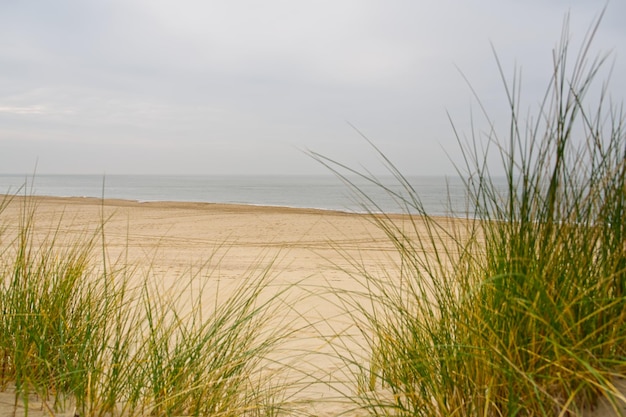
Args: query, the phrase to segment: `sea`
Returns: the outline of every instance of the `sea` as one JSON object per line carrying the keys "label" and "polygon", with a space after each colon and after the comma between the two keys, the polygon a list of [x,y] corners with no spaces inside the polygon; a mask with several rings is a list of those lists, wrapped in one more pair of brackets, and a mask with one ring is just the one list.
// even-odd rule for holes
{"label": "sea", "polygon": [[463,181],[457,177],[435,176],[407,176],[405,184],[392,176],[381,176],[372,181],[358,176],[343,178],[330,175],[295,175],[290,176],[268,175],[214,176],[148,175],[30,175],[0,174],[0,194],[24,194],[41,196],[110,198],[149,202],[165,201],[218,203],[305,208],[351,212],[422,213],[415,208],[415,201],[429,215],[464,216],[467,212],[467,198]]}

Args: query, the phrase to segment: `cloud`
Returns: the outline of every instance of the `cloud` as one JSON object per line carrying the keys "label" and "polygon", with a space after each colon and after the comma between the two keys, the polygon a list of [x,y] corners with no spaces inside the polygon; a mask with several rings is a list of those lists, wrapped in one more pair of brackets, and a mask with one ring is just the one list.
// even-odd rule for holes
{"label": "cloud", "polygon": [[39,105],[19,106],[4,106],[0,105],[0,113],[4,113],[18,115],[38,115],[43,114],[46,112],[44,107]]}
{"label": "cloud", "polygon": [[[456,68],[462,69],[498,123],[507,123],[507,105],[489,42],[493,42],[508,76],[519,63],[523,73],[523,91],[531,104],[542,93],[551,73],[551,49],[558,41],[565,12],[572,11],[571,35],[576,45],[601,7],[590,1],[558,0],[553,2],[500,0],[461,1],[457,0],[347,0],[343,1],[241,0],[218,1],[114,0],[101,3],[77,0],[41,1],[0,3],[0,39],[11,39],[0,44],[0,141],[27,137],[30,143],[60,143],[65,150],[80,149],[85,162],[71,166],[87,170],[100,155],[116,158],[115,146],[126,142],[136,153],[149,155],[160,164],[143,162],[146,170],[157,169],[171,159],[170,171],[208,171],[214,167],[265,171],[285,169],[286,173],[309,169],[292,162],[303,148],[322,150],[334,157],[370,161],[346,121],[350,121],[399,159],[398,164],[418,172],[441,171],[446,160],[431,153],[455,145],[446,110],[463,126],[473,97]],[[623,5],[612,2],[595,44],[602,50],[615,48],[614,94],[622,94],[626,70],[625,29],[621,21]],[[192,157],[193,149],[207,154],[213,149],[221,155],[212,166]],[[109,164],[122,171],[141,171],[143,166],[132,166],[132,158],[119,158]],[[243,147],[264,155],[265,161],[236,159]],[[190,162],[174,157],[171,146],[178,147]],[[43,167],[47,152],[55,147],[46,145],[39,156]],[[70,166],[59,164],[56,171]]]}

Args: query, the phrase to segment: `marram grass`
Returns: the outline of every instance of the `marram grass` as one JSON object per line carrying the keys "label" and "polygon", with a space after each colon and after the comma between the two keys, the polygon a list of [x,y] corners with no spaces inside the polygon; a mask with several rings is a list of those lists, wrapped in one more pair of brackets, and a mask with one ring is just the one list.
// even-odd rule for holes
{"label": "marram grass", "polygon": [[[61,233],[53,232],[42,240],[36,230],[36,209],[29,198],[24,198],[21,220],[15,237],[9,240],[9,233],[3,233],[0,266],[0,389],[15,391],[14,410],[21,406],[27,415],[34,394],[45,411],[50,414],[74,412],[78,416],[146,415],[275,416],[285,414],[288,406],[279,371],[268,371],[269,356],[289,335],[278,319],[288,287],[272,286],[269,268],[242,278],[231,293],[215,299],[209,306],[203,305],[208,283],[219,278],[202,268],[176,288],[162,288],[150,276],[138,277],[124,265],[98,265],[93,255],[98,245],[99,231],[69,242],[60,241]],[[6,207],[8,196],[0,208]]]}
{"label": "marram grass", "polygon": [[[487,116],[489,129],[484,136],[473,132],[468,143],[459,138],[465,159],[458,172],[466,181],[469,214],[454,227],[426,214],[409,182],[380,154],[407,193],[403,196],[388,190],[411,213],[421,214],[402,223],[383,215],[372,215],[372,220],[386,232],[399,254],[398,271],[381,274],[362,266],[355,279],[362,284],[363,292],[335,292],[367,342],[369,354],[364,357],[336,348],[353,373],[355,402],[366,414],[384,416],[577,416],[593,410],[602,396],[617,415],[623,412],[626,399],[614,384],[626,375],[626,133],[622,109],[609,103],[604,85],[596,98],[589,108],[594,78],[603,66],[605,58],[592,59],[589,55],[596,21],[572,64],[566,24],[561,43],[554,52],[552,79],[535,117],[523,118],[519,106],[520,85],[516,78],[509,85],[503,76],[511,117],[506,140],[497,135]],[[350,184],[349,175],[357,174],[377,184],[377,179],[319,155],[313,155]],[[488,165],[490,149],[497,153],[502,166]],[[356,193],[376,212],[376,203],[357,188]],[[493,171],[505,173],[505,187],[492,175]],[[361,266],[359,259],[353,259],[353,266]]]}

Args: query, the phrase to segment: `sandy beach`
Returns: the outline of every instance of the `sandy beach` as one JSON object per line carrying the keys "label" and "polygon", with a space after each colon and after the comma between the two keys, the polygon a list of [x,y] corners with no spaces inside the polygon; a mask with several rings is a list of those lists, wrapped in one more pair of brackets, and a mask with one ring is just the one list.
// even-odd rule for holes
{"label": "sandy beach", "polygon": [[[175,280],[211,259],[219,259],[219,276],[224,279],[240,278],[250,273],[251,268],[263,268],[272,260],[272,275],[293,283],[307,279],[332,281],[346,279],[338,270],[348,266],[338,248],[350,255],[354,254],[373,265],[388,263],[393,247],[383,232],[364,215],[320,210],[277,207],[199,203],[159,202],[142,202],[80,198],[35,197],[36,210],[35,223],[36,235],[43,237],[56,232],[59,236],[58,243],[71,243],[82,237],[91,236],[104,224],[103,238],[109,262],[121,261],[169,280]],[[24,199],[17,196],[2,213],[6,241],[16,231]]]}
{"label": "sandy beach", "polygon": [[[328,297],[329,290],[355,288],[356,281],[350,275],[350,259],[355,259],[380,271],[394,269],[393,246],[382,232],[364,215],[329,211],[272,207],[194,203],[152,202],[144,203],[122,200],[105,200],[86,198],[34,197],[31,201],[35,206],[35,240],[56,235],[56,244],[61,246],[95,236],[94,265],[102,265],[102,255],[106,252],[107,264],[132,268],[131,274],[139,278],[147,277],[164,288],[170,288],[192,276],[201,275],[221,286],[217,300],[228,296],[228,283],[236,284],[242,279],[262,273],[268,268],[272,283],[281,286],[295,285],[290,294],[296,305],[281,321],[291,323],[292,329],[300,329],[289,348],[299,352],[311,352],[312,357],[298,357],[299,372],[314,375],[312,379],[345,378],[340,371],[341,362],[332,358],[332,351],[320,335],[326,332],[347,334],[355,331],[334,300]],[[310,400],[309,411],[316,415],[335,415],[351,407],[331,400],[338,395],[324,384],[313,384],[298,394],[298,400]],[[5,228],[2,240],[9,242],[18,230],[20,215],[24,210],[24,197],[16,197],[2,212],[1,221]],[[4,393],[0,398],[0,408],[11,412],[14,396]],[[301,380],[303,375],[293,375],[294,379]],[[215,287],[210,284],[207,288],[210,293]],[[104,223],[103,234],[97,232]]]}
{"label": "sandy beach", "polygon": [[[55,234],[59,245],[74,243],[78,240],[95,236],[94,265],[102,264],[103,253],[109,265],[131,266],[133,276],[146,277],[165,288],[172,288],[185,277],[203,275],[222,286],[217,299],[227,296],[228,283],[237,283],[241,279],[263,273],[268,267],[274,283],[280,286],[294,285],[290,295],[296,304],[280,321],[298,329],[288,348],[296,352],[309,352],[308,356],[297,356],[297,366],[291,361],[288,365],[295,368],[291,376],[302,383],[304,374],[311,378],[296,396],[298,401],[310,401],[305,412],[310,415],[331,416],[345,412],[353,406],[337,400],[338,395],[328,384],[314,382],[346,379],[341,361],[333,357],[331,349],[322,335],[337,334],[356,337],[345,339],[346,346],[359,354],[358,332],[349,319],[329,294],[329,290],[360,288],[350,259],[356,259],[370,269],[392,277],[397,261],[393,245],[368,216],[338,212],[289,208],[165,202],[143,203],[119,200],[35,197],[30,201],[36,204],[35,239],[41,239]],[[1,213],[0,222],[5,228],[2,237],[3,242],[10,242],[19,228],[20,216],[24,208],[24,197],[16,197]],[[0,396],[0,416],[12,416],[14,395],[3,392]],[[45,408],[36,408],[36,398],[28,415],[50,415]],[[350,390],[350,386],[340,386],[340,390]],[[212,292],[216,287],[209,285],[206,290]],[[104,223],[103,233],[97,232]]]}

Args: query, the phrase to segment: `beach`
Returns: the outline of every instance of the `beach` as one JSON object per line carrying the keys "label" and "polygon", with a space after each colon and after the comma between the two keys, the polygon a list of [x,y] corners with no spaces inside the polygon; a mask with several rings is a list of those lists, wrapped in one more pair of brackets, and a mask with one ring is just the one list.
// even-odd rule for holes
{"label": "beach", "polygon": [[[164,296],[178,288],[189,289],[181,284],[196,279],[206,282],[203,296],[213,304],[227,298],[231,289],[247,279],[270,276],[271,288],[286,289],[285,302],[289,305],[276,320],[277,324],[293,332],[273,361],[272,369],[277,370],[284,364],[290,370],[284,380],[292,379],[297,386],[290,395],[295,408],[309,416],[364,415],[349,412],[354,406],[338,393],[354,394],[354,386],[344,381],[348,378],[344,363],[333,354],[338,345],[358,357],[366,358],[364,344],[350,314],[333,295],[345,290],[357,292],[363,289],[358,270],[362,265],[370,272],[392,280],[399,269],[397,252],[393,243],[369,216],[336,211],[241,205],[171,202],[142,202],[92,198],[14,197],[1,213],[0,222],[3,226],[2,241],[5,246],[15,238],[24,212],[33,209],[33,242],[42,242],[54,235],[55,246],[61,247],[91,240],[93,245],[93,263],[96,268],[104,267],[117,274],[127,274],[131,279],[146,280],[163,291]],[[0,392],[0,416],[13,415],[14,394]],[[29,415],[50,415],[49,410],[33,398]],[[420,233],[421,219],[413,218],[410,233]],[[461,220],[441,218],[441,224],[458,225]],[[407,216],[393,215],[392,219],[399,224],[408,220]],[[335,336],[344,338],[333,347],[329,341]],[[72,415],[72,410],[68,410],[54,415]]]}
{"label": "beach", "polygon": [[[225,279],[237,278],[247,274],[254,265],[264,266],[264,261],[273,260],[272,274],[294,283],[307,278],[333,281],[337,276],[339,266],[345,265],[344,256],[338,253],[335,247],[354,253],[361,253],[364,259],[377,263],[386,258],[384,254],[394,249],[382,231],[364,215],[325,210],[225,204],[169,202],[140,202],[121,200],[86,198],[31,197],[36,206],[35,226],[36,234],[41,236],[57,233],[67,242],[93,234],[103,225],[103,232],[95,234],[102,238],[110,261],[123,256],[125,262],[168,280],[176,280],[193,267],[198,267],[211,258],[219,257],[220,276]],[[7,226],[6,235],[16,231],[20,214],[23,210],[24,197],[15,197],[2,214],[3,221]]]}
{"label": "beach", "polygon": [[[336,290],[359,289],[359,283],[350,273],[356,271],[351,261],[355,259],[374,270],[391,271],[395,268],[394,248],[383,232],[367,216],[334,211],[260,206],[170,202],[139,202],[124,200],[103,200],[94,198],[14,197],[2,212],[0,221],[4,225],[3,242],[10,242],[19,230],[20,218],[28,208],[34,209],[34,241],[43,241],[53,236],[57,247],[70,246],[84,240],[93,240],[93,264],[97,267],[105,265],[111,270],[124,270],[137,280],[146,279],[168,292],[195,276],[206,280],[205,296],[219,301],[228,297],[228,288],[234,288],[244,279],[269,274],[271,284],[277,288],[291,287],[289,295],[293,308],[279,319],[296,332],[286,348],[298,352],[309,352],[315,357],[298,354],[298,369],[291,372],[309,374],[313,380],[326,380],[336,372],[338,378],[344,377],[341,361],[332,358],[332,350],[324,339],[328,333],[348,335],[358,333],[330,293]],[[352,405],[332,401],[338,393],[325,384],[313,383],[297,395],[299,401],[306,400],[311,411],[318,415],[335,415]],[[0,395],[0,410],[12,411],[13,395],[6,393]],[[292,376],[302,385],[302,374]]]}

